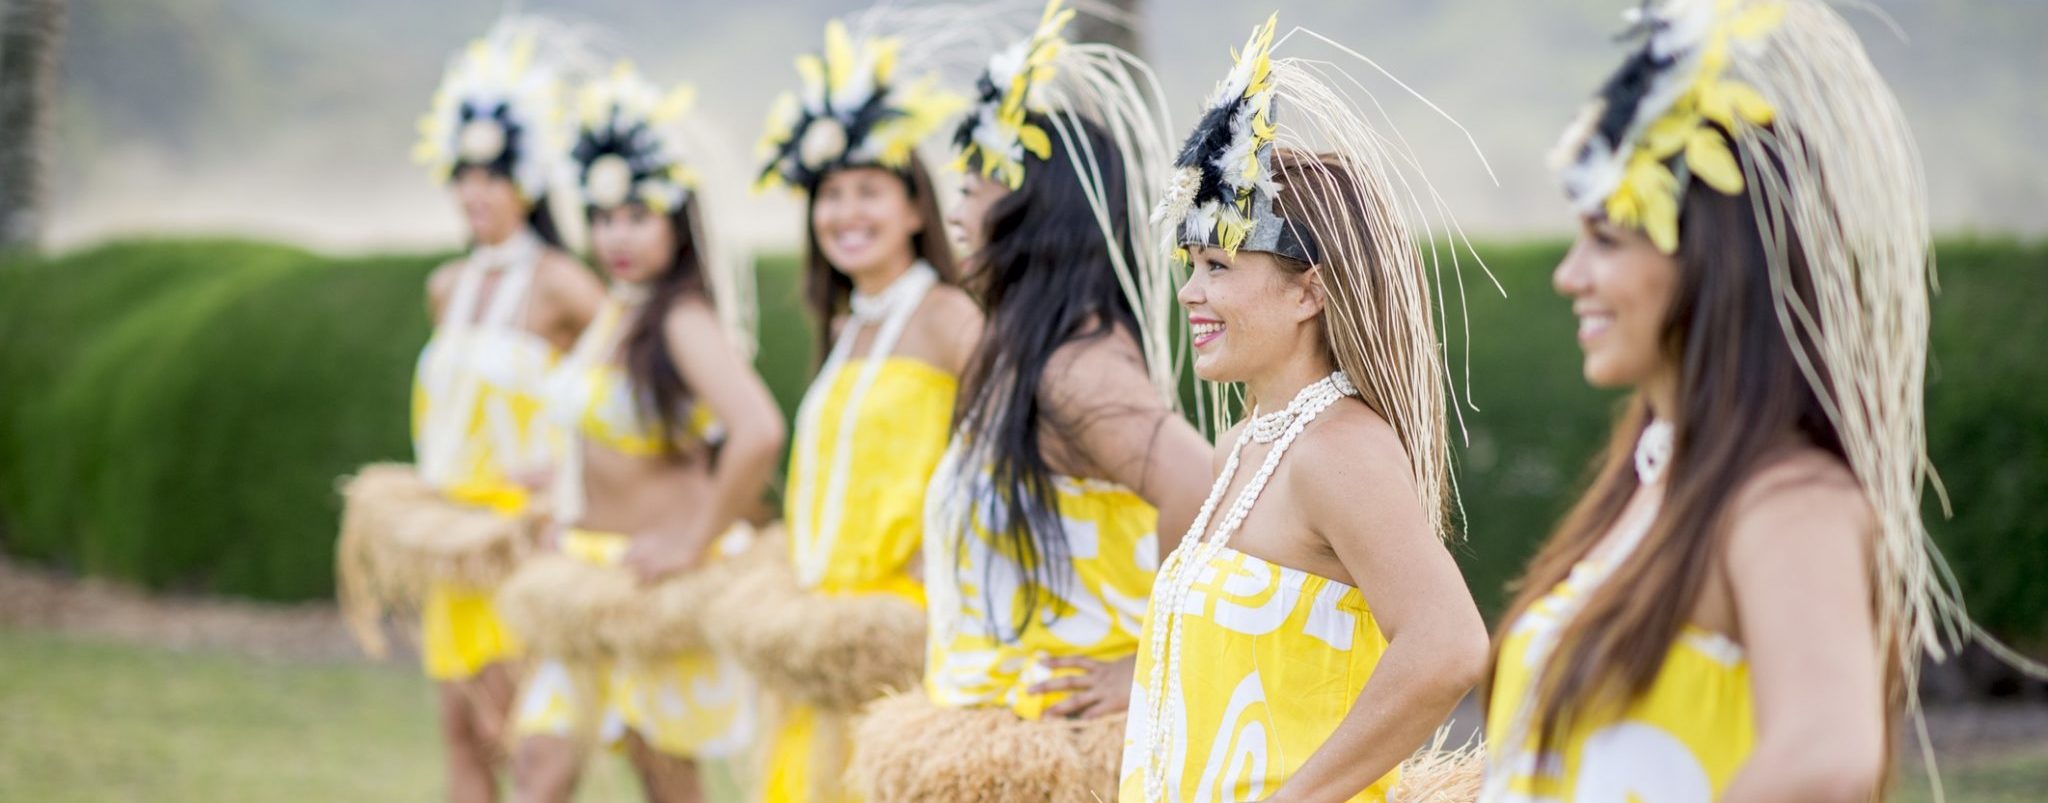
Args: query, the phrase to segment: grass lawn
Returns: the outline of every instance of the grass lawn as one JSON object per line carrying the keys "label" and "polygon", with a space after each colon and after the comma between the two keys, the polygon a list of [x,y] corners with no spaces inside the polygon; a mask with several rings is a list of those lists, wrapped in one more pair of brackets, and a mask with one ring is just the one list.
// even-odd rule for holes
{"label": "grass lawn", "polygon": [[[150,800],[158,803],[266,801],[435,801],[443,799],[431,686],[408,666],[263,661],[227,652],[187,652],[85,640],[58,634],[0,630],[0,797],[44,803]],[[2048,744],[1990,755],[1947,759],[1942,769],[1948,800],[1963,803],[2038,801],[2048,792]],[[622,759],[600,755],[584,780],[581,801],[637,801],[638,789]],[[1908,759],[1894,798],[1905,803],[1933,800],[1916,759]],[[737,800],[729,777],[714,777],[714,799]]]}
{"label": "grass lawn", "polygon": [[[238,803],[242,801],[435,801],[444,800],[432,686],[411,667],[264,661],[226,652],[195,653],[82,640],[57,634],[0,630],[0,799],[49,803],[150,800],[159,803]],[[584,778],[581,801],[637,801],[638,787],[622,759],[600,755]]]}

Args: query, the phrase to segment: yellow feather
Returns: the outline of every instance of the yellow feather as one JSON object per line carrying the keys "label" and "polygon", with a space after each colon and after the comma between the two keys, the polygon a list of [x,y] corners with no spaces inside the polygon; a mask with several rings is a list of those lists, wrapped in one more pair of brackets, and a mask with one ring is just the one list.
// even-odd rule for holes
{"label": "yellow feather", "polygon": [[694,105],[696,91],[694,87],[688,84],[677,86],[663,98],[650,115],[650,120],[658,124],[667,122],[680,118]]}
{"label": "yellow feather", "polygon": [[1665,116],[1652,123],[1642,136],[1638,151],[1645,152],[1659,159],[1669,157],[1683,148],[1691,131],[1698,126],[1697,115],[1684,112],[1676,112]]}
{"label": "yellow feather", "polygon": [[874,56],[874,75],[877,85],[886,84],[891,81],[900,49],[900,43],[894,39],[884,39],[870,43]]}
{"label": "yellow feather", "polygon": [[816,56],[812,54],[801,54],[796,59],[796,66],[803,84],[808,88],[817,88],[823,95],[828,88],[826,81],[826,68],[824,63]]}
{"label": "yellow feather", "polygon": [[1771,104],[1755,89],[1745,84],[1730,81],[1719,84],[1717,88],[1718,93],[1726,97],[1739,117],[1755,125],[1767,125],[1774,119],[1775,111]]}
{"label": "yellow feather", "polygon": [[1018,132],[1020,142],[1026,150],[1042,159],[1049,159],[1051,155],[1051,144],[1048,134],[1041,128],[1034,125],[1025,125]]}
{"label": "yellow feather", "polygon": [[1693,175],[1723,194],[1734,195],[1742,191],[1744,183],[1742,172],[1720,133],[1710,128],[1695,129],[1687,143],[1685,153],[1686,162]]}
{"label": "yellow feather", "polygon": [[1738,15],[1729,25],[1732,35],[1745,39],[1751,39],[1764,35],[1777,27],[1784,19],[1786,8],[1781,2],[1767,2],[1753,5]]}
{"label": "yellow feather", "polygon": [[1675,253],[1678,242],[1678,206],[1676,200],[1668,194],[1656,193],[1643,198],[1643,231],[1662,252],[1668,254]]}
{"label": "yellow feather", "polygon": [[854,51],[852,42],[843,22],[834,18],[828,23],[826,31],[825,58],[826,75],[829,79],[829,89],[836,92],[844,85],[854,67]]}

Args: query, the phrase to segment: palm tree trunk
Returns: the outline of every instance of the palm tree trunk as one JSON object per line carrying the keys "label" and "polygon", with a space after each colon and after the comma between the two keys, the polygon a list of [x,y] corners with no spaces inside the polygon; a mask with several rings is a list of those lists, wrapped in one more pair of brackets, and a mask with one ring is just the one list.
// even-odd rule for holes
{"label": "palm tree trunk", "polygon": [[0,0],[0,251],[36,248],[40,242],[47,199],[47,172],[52,142],[52,126],[58,100],[58,69],[67,8],[66,0]]}

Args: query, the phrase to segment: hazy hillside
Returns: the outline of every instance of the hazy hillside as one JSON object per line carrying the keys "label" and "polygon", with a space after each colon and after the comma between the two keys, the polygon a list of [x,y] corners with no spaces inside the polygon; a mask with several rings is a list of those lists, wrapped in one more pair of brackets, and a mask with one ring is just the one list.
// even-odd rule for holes
{"label": "hazy hillside", "polygon": [[[72,0],[55,235],[60,245],[136,229],[242,230],[344,248],[451,241],[456,233],[446,202],[407,159],[414,126],[448,53],[487,26],[503,5],[495,0],[351,0]],[[1228,62],[1228,49],[1272,7],[1287,25],[1305,25],[1366,53],[1470,127],[1499,176],[1499,188],[1488,183],[1463,139],[1385,81],[1356,70],[1388,106],[1471,231],[1507,234],[1563,230],[1566,220],[1541,160],[1562,123],[1614,62],[1619,0],[1271,0],[1267,3],[1148,0],[1148,46],[1183,121]],[[2048,155],[2039,146],[2048,116],[2039,83],[2048,77],[2048,4],[2024,0],[1877,0],[1911,38],[1903,43],[1870,14],[1850,12],[1881,68],[1897,87],[1922,141],[1938,225],[1944,229],[2048,231]],[[815,45],[824,18],[862,6],[843,0],[760,0],[743,3],[694,0],[560,0],[523,4],[528,9],[573,15],[611,31],[611,46],[660,79],[697,82],[702,115],[730,157],[713,197],[748,240],[773,243],[794,237],[796,220],[787,199],[749,199],[740,188],[757,126],[773,94],[793,83],[790,55]]]}

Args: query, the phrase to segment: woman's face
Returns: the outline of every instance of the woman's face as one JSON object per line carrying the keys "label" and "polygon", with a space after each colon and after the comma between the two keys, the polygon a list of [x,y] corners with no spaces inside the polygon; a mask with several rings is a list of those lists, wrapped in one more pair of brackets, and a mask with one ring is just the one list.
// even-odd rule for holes
{"label": "woman's face", "polygon": [[825,258],[837,271],[852,277],[874,274],[909,265],[915,257],[911,238],[924,230],[925,222],[911,196],[907,182],[893,172],[875,166],[835,170],[820,180],[811,204],[811,234]]}
{"label": "woman's face", "polygon": [[1668,369],[1662,337],[1680,274],[1677,260],[1659,250],[1643,233],[1591,217],[1582,218],[1580,236],[1552,276],[1555,290],[1572,301],[1572,310],[1578,321],[1577,340],[1584,354],[1583,373],[1588,384],[1602,388],[1640,386]]}
{"label": "woman's face", "polygon": [[459,167],[453,183],[453,191],[465,217],[471,238],[477,243],[490,245],[502,242],[523,228],[529,207],[511,180],[488,169],[474,166]]}
{"label": "woman's face", "polygon": [[647,283],[659,276],[673,261],[677,247],[675,227],[669,216],[655,213],[640,202],[630,202],[606,209],[593,209],[589,215],[592,252],[603,271],[614,280],[630,283]]}
{"label": "woman's face", "polygon": [[986,178],[977,171],[969,170],[963,179],[959,201],[947,215],[947,221],[954,242],[967,257],[966,272],[971,273],[978,270],[978,257],[988,244],[986,226],[990,211],[997,202],[1010,194],[1011,190],[1003,183]]}
{"label": "woman's face", "polygon": [[1243,250],[1233,255],[1220,248],[1190,246],[1189,255],[1192,265],[1188,279],[1177,296],[1189,316],[1196,375],[1210,382],[1240,382],[1250,380],[1288,362],[1297,350],[1320,335],[1317,322],[1322,310],[1321,295],[1313,289],[1313,272],[1298,273],[1283,268],[1274,256]]}

